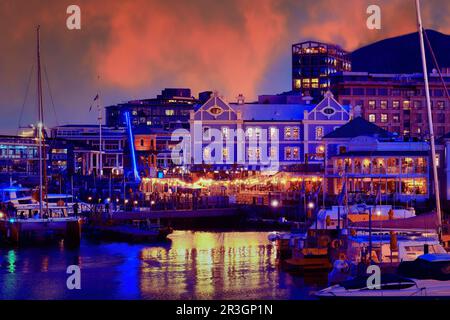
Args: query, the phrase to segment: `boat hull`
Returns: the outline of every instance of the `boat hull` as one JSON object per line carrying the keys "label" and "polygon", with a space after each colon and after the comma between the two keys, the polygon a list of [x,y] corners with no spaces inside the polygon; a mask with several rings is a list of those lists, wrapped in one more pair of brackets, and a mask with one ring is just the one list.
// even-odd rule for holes
{"label": "boat hull", "polygon": [[79,246],[81,239],[81,221],[76,218],[54,218],[50,219],[28,219],[11,221],[7,220],[0,221],[0,230],[4,242],[15,245],[31,245],[45,243],[52,243],[64,240],[64,244],[70,246]]}

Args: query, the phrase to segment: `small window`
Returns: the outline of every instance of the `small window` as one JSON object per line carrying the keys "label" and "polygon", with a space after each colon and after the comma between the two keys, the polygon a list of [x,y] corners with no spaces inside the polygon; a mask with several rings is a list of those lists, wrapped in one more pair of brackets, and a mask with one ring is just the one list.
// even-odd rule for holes
{"label": "small window", "polygon": [[316,141],[317,140],[323,139],[322,138],[324,134],[324,128],[322,127],[316,127],[315,134]]}
{"label": "small window", "polygon": [[392,105],[393,109],[399,109],[400,103],[398,100],[397,101],[393,101]]}
{"label": "small window", "polygon": [[376,122],[376,115],[374,114],[369,114],[369,120],[368,118],[369,122],[375,123],[373,122]]}
{"label": "small window", "polygon": [[292,136],[291,127],[285,127],[284,134],[285,138],[287,139],[291,139]]}
{"label": "small window", "polygon": [[292,157],[292,151],[291,147],[287,147],[284,149],[285,153],[285,158],[286,160],[290,160]]}

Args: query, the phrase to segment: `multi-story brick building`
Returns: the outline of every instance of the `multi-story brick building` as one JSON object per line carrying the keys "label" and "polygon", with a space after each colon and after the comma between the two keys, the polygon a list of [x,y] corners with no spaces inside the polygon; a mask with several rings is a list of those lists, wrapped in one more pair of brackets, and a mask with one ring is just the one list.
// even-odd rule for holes
{"label": "multi-story brick building", "polygon": [[[340,103],[344,105],[360,106],[363,118],[387,130],[409,137],[425,138],[429,135],[427,112],[423,78],[423,74],[406,74],[402,75],[390,74],[373,74],[365,72],[339,72],[332,77],[332,90]],[[430,92],[435,135],[439,137],[450,131],[450,103],[439,75],[435,71],[430,74]],[[450,70],[444,70],[443,76],[446,86],[450,86]]]}

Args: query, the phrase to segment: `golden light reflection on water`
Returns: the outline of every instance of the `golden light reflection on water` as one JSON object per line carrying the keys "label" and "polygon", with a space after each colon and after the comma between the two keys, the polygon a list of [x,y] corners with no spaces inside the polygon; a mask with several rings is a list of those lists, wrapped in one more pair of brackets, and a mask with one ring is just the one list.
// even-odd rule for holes
{"label": "golden light reflection on water", "polygon": [[140,288],[142,296],[146,298],[163,297],[191,299],[198,299],[238,297],[243,299],[254,294],[260,290],[269,290],[277,286],[276,253],[267,239],[267,233],[255,232],[227,232],[223,233],[178,231],[171,235],[172,245],[169,249],[158,247],[149,247],[142,249],[141,255],[142,264],[140,278]]}

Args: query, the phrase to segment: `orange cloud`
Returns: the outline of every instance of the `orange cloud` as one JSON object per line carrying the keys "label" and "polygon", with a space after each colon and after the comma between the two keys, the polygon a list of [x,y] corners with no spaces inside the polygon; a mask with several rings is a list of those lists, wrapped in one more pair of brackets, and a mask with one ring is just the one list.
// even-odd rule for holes
{"label": "orange cloud", "polygon": [[254,0],[235,1],[235,6],[230,6],[231,11],[226,14],[212,8],[213,4],[209,4],[211,11],[203,12],[204,8],[186,5],[184,1],[176,3],[182,8],[175,9],[156,0],[127,2],[111,16],[111,31],[107,44],[101,48],[96,48],[95,56],[98,63],[98,72],[110,85],[131,88],[138,86],[161,86],[158,82],[162,79],[169,85],[190,87],[196,90],[219,89],[229,96],[241,93],[256,97],[256,88],[271,62],[285,48],[279,45],[285,40],[286,30],[286,19],[276,7],[277,1],[265,0],[255,5]]}

